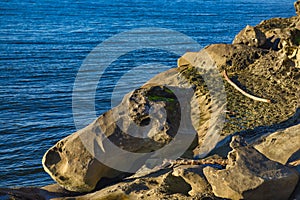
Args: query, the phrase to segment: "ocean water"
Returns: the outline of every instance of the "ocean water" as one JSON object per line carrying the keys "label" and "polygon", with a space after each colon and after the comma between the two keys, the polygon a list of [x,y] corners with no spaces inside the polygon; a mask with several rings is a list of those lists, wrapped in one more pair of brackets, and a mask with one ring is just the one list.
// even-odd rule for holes
{"label": "ocean water", "polygon": [[[53,0],[0,0],[0,187],[31,186],[42,186],[55,182],[43,171],[41,160],[44,153],[59,140],[76,131],[72,109],[72,93],[76,76],[87,55],[98,45],[102,42],[117,34],[137,28],[155,27],[180,32],[196,41],[203,47],[212,43],[230,43],[236,34],[247,25],[257,25],[261,20],[277,17],[289,17],[294,15],[293,0],[271,0],[267,1],[257,0],[155,0],[151,1],[141,0],[80,0],[76,1],[66,0],[57,1]],[[137,75],[145,81],[150,76],[158,72],[155,68],[151,75],[151,67],[145,65],[149,63],[158,62],[162,65],[161,69],[165,70],[164,66],[176,67],[176,60],[179,56],[168,52],[156,50],[136,50],[119,57],[111,65],[110,70],[103,75],[98,83],[95,101],[96,114],[100,115],[111,107],[111,94],[117,81],[134,66],[142,66],[147,67],[147,73],[143,74],[143,67]],[[138,83],[134,80],[139,78],[133,77],[131,86]]]}

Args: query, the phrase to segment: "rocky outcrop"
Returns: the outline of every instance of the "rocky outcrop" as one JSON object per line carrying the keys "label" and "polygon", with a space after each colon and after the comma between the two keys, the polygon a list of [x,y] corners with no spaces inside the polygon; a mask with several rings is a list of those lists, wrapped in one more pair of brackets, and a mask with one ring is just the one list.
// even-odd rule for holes
{"label": "rocky outcrop", "polygon": [[[90,191],[94,189],[97,183],[104,174],[108,178],[115,178],[122,173],[110,168],[99,162],[84,146],[80,138],[80,134],[74,134],[62,140],[53,147],[47,151],[43,159],[43,165],[46,172],[58,183],[68,190],[81,192]],[[92,125],[85,129],[93,129]],[[97,120],[93,125],[97,126]]]}
{"label": "rocky outcrop", "polygon": [[88,200],[93,199],[97,200],[106,199],[181,199],[191,200],[208,198],[209,199],[221,199],[225,198],[234,199],[287,199],[292,195],[292,199],[296,199],[300,195],[295,188],[300,175],[296,170],[291,167],[283,165],[277,162],[270,160],[258,151],[251,145],[247,145],[241,138],[234,136],[230,145],[233,149],[228,155],[228,160],[215,156],[210,157],[202,160],[180,160],[158,168],[152,171],[140,170],[135,174],[109,186],[103,188],[88,194],[71,193],[56,185],[35,189],[25,188],[4,190],[0,188],[0,194],[8,194],[16,198],[20,197],[27,198],[43,199],[55,198],[56,200],[69,199]]}
{"label": "rocky outcrop", "polygon": [[[205,155],[224,137],[213,132],[221,131],[219,115],[224,115],[224,107],[226,99],[217,92],[213,96],[223,100],[218,102],[211,101],[211,96],[203,83],[203,78],[199,74],[202,68],[196,69],[188,66],[169,70],[155,77],[149,81],[141,88],[125,96],[121,104],[101,116],[91,124],[85,128],[60,141],[44,155],[43,164],[45,169],[57,182],[68,190],[80,192],[93,190],[102,178],[116,178],[124,175],[128,172],[134,173],[148,160],[157,165],[164,159],[175,159],[182,155],[193,158],[193,150],[198,143],[203,144],[196,153]],[[203,51],[196,54],[198,63],[205,61],[207,66],[214,63],[210,62],[209,56]],[[211,85],[223,81],[216,71],[210,79]]]}
{"label": "rocky outcrop", "polygon": [[[56,182],[70,191],[85,192],[93,190],[99,182],[108,178],[116,180],[121,179],[138,170],[145,165],[154,167],[161,164],[164,159],[175,159],[181,156],[191,159],[205,157],[211,152],[225,156],[229,152],[228,142],[231,135],[243,135],[248,142],[256,141],[255,147],[270,159],[286,164],[293,152],[298,152],[296,144],[289,141],[298,139],[297,126],[282,132],[276,130],[288,128],[300,122],[297,112],[300,90],[299,50],[300,33],[298,16],[285,19],[276,18],[264,21],[254,27],[248,26],[237,35],[232,44],[218,44],[210,45],[198,52],[188,52],[178,60],[178,68],[171,69],[158,75],[149,81],[142,87],[126,95],[120,105],[106,112],[91,124],[85,128],[60,141],[45,154],[43,161],[44,168]],[[186,177],[192,177],[205,185],[205,181],[202,175],[181,175],[185,174],[193,174],[191,168],[185,169],[179,167],[176,172],[167,176],[181,177],[192,189],[187,194],[201,193],[201,187],[194,184],[192,180]],[[266,99],[271,103],[255,101],[239,91],[221,75],[224,70],[232,82],[242,90],[251,95]],[[293,131],[289,136],[284,136],[286,131]],[[275,151],[270,148],[275,145],[277,147]],[[208,188],[204,186],[203,192]]]}
{"label": "rocky outcrop", "polygon": [[[299,117],[298,113],[300,73],[297,57],[299,43],[297,43],[298,33],[296,26],[297,18],[289,19],[273,19],[263,22],[256,27],[248,27],[237,36],[233,44],[221,44],[209,45],[199,52],[188,52],[178,60],[178,67],[160,74],[149,81],[142,87],[125,96],[121,104],[101,116],[90,125],[59,142],[46,153],[43,160],[45,170],[62,186],[70,191],[85,192],[92,191],[100,182],[109,178],[120,182],[90,194],[78,197],[78,199],[100,199],[115,198],[119,199],[142,198],[146,199],[161,198],[198,199],[205,197],[216,198],[247,199],[271,198],[286,199],[292,194],[298,180],[297,170],[300,166],[297,162],[299,151]],[[245,147],[235,147],[228,155],[229,163],[226,167],[216,166],[181,164],[160,167],[151,172],[153,166],[159,166],[165,158],[175,159],[183,155],[189,159],[206,157],[210,152],[223,156],[228,154],[228,140],[233,135],[242,135],[251,144]],[[224,69],[232,82],[249,94],[270,100],[270,103],[256,101],[241,93],[221,76]],[[150,172],[142,176],[135,175],[124,179],[129,173],[134,173],[145,166],[150,167]],[[247,39],[251,39],[248,34],[254,35],[250,43]],[[280,193],[272,188],[281,188]],[[163,149],[169,145],[172,149]],[[179,132],[182,137],[176,138]],[[182,142],[188,137],[188,142]]]}
{"label": "rocky outcrop", "polygon": [[[214,194],[219,197],[237,200],[240,199],[251,199],[255,200],[262,199],[288,199],[296,187],[299,177],[297,172],[283,165],[268,159],[252,147],[250,146],[243,146],[239,143],[236,143],[236,137],[233,137],[233,141],[230,143],[233,149],[228,155],[228,164],[224,170],[217,170],[211,167],[206,167],[203,171],[208,181],[212,186]],[[273,188],[280,188],[280,192],[279,192]]]}
{"label": "rocky outcrop", "polygon": [[[247,26],[235,38],[232,44],[212,44],[197,52],[188,52],[178,59],[178,67],[157,75],[140,88],[126,95],[120,105],[106,112],[87,127],[61,140],[46,152],[43,159],[44,170],[61,186],[31,190],[26,189],[0,190],[1,194],[10,194],[16,197],[31,192],[38,198],[43,198],[50,194],[54,197],[68,196],[77,199],[201,199],[205,198],[216,199],[222,198],[237,199],[278,199],[299,198],[299,192],[295,189],[299,178],[300,166],[299,146],[300,126],[299,108],[300,88],[300,18],[297,16],[289,18],[276,18],[264,21],[255,27]],[[265,102],[257,101],[250,98],[246,94],[269,100]],[[70,191],[83,192],[94,192],[86,194],[67,192],[62,187]],[[188,162],[178,162],[177,157],[185,158]],[[299,15],[299,1],[294,5]],[[228,77],[224,78],[224,70]]]}

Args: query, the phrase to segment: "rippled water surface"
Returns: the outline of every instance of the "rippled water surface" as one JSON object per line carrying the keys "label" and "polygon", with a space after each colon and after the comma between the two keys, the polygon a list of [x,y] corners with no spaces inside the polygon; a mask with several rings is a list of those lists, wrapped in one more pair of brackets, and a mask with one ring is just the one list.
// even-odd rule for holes
{"label": "rippled water surface", "polygon": [[[236,34],[248,24],[254,25],[265,19],[276,17],[289,17],[294,15],[293,0],[271,0],[267,1],[257,0],[155,0],[151,1],[141,0],[119,0],[111,1],[99,0],[79,1],[63,0],[59,1],[51,0],[1,0],[0,5],[0,187],[27,186],[39,186],[53,183],[52,179],[42,170],[41,159],[46,150],[59,140],[75,131],[72,110],[72,95],[73,85],[78,71],[86,56],[99,44],[110,37],[116,34],[136,28],[156,27],[169,29],[183,33],[196,41],[203,47],[211,43],[230,43]],[[99,80],[96,97],[97,116],[109,109],[111,104],[110,99],[113,87],[119,78],[134,66],[139,66],[149,63],[158,62],[164,66],[176,67],[176,60],[178,56],[167,52],[148,50],[133,51],[122,56],[112,63],[109,71]],[[144,73],[141,67],[137,76],[147,79],[152,72],[146,64],[148,72]],[[133,75],[132,84],[138,84],[135,77]],[[153,73],[158,71],[154,68]]]}

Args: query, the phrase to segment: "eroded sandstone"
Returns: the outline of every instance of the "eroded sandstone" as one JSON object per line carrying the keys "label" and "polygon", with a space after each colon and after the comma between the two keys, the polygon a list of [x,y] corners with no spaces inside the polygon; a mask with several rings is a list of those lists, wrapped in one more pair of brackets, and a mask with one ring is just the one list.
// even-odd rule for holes
{"label": "eroded sandstone", "polygon": [[[299,176],[299,143],[300,51],[300,18],[297,16],[289,18],[276,18],[263,21],[255,27],[248,26],[237,35],[232,44],[212,44],[197,52],[189,52],[178,59],[178,67],[159,74],[140,88],[125,96],[121,104],[102,115],[87,127],[58,142],[45,155],[43,161],[44,168],[56,182],[68,190],[82,192],[91,192],[101,180],[108,178],[119,182],[107,187],[100,188],[92,193],[84,195],[78,195],[76,199],[153,199],[157,198],[186,199],[218,198],[245,199],[288,199],[296,186]],[[174,140],[178,132],[192,136],[185,148],[178,144],[173,146],[174,152],[181,152],[173,158],[183,156],[190,159],[206,157],[210,153],[221,155],[228,155],[229,162],[225,169],[221,166],[193,165],[180,164],[163,166],[128,177],[126,171],[135,172],[148,165],[159,166],[164,158],[159,155],[171,152],[168,150],[155,153]],[[224,69],[235,84],[248,93],[262,98],[269,99],[271,103],[257,102],[242,94],[230,85],[222,76]],[[242,135],[249,144],[241,145],[235,136],[231,144],[234,150],[229,153],[228,144],[232,135]],[[150,154],[133,158],[125,152]],[[120,154],[110,148],[111,143],[124,151]],[[294,5],[299,16],[299,1]],[[299,194],[295,190],[293,196],[298,198]],[[184,126],[179,125],[183,122]]]}

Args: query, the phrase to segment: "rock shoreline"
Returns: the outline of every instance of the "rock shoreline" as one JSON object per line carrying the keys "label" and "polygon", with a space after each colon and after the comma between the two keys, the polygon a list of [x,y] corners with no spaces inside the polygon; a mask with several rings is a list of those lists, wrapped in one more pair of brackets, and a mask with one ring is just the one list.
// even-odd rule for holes
{"label": "rock shoreline", "polygon": [[[106,112],[87,127],[61,140],[46,152],[43,159],[44,169],[58,184],[37,188],[0,189],[0,199],[116,199],[300,199],[300,35],[300,1],[294,3],[297,15],[290,18],[276,18],[263,21],[256,26],[246,26],[233,40],[233,44],[212,44],[197,52],[189,52],[178,59],[178,67],[157,75],[140,88],[126,95],[120,105]],[[251,95],[270,100],[266,102],[255,101],[237,90],[228,80],[245,92]],[[112,143],[124,151],[118,155],[107,147]],[[174,153],[174,159],[166,160],[160,154],[169,154],[180,151],[184,155]],[[132,158],[126,152],[146,155]],[[171,149],[163,149],[174,140],[176,140]],[[221,74],[225,71],[228,76],[227,81]],[[214,66],[216,72],[206,66]],[[189,137],[188,147],[182,143],[187,141]],[[144,136],[143,139],[133,136]],[[177,137],[179,132],[182,137]]]}

